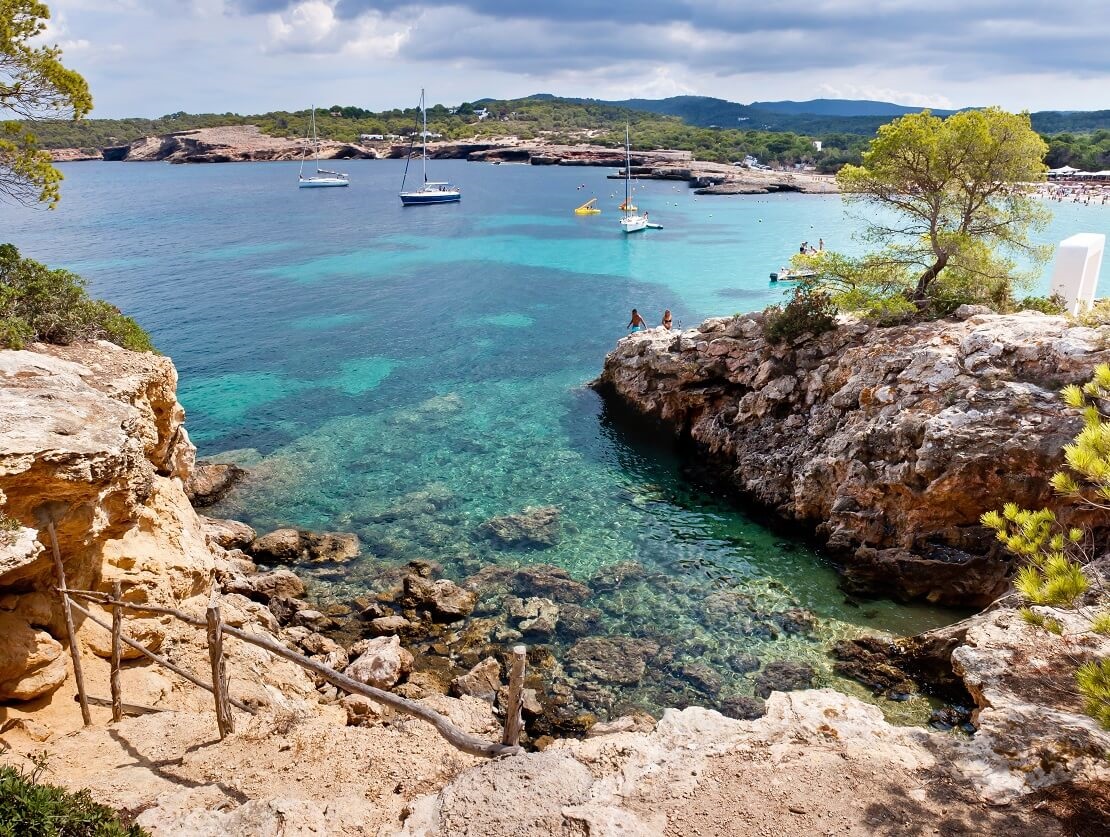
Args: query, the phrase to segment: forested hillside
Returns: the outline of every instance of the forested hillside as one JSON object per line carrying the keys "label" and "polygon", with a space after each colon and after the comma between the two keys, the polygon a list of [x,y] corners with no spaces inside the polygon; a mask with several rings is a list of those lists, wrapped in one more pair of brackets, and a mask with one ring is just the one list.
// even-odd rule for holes
{"label": "forested hillside", "polygon": [[[846,162],[856,162],[875,130],[891,118],[884,116],[840,116],[832,114],[778,113],[708,97],[686,96],[660,100],[633,99],[618,103],[540,95],[516,100],[482,100],[450,108],[438,104],[428,109],[429,130],[447,140],[482,139],[508,135],[566,143],[588,142],[614,147],[622,144],[625,124],[631,125],[633,146],[638,149],[688,149],[699,159],[730,163],[750,154],[767,163],[816,165],[821,171],[834,171]],[[36,123],[35,130],[45,148],[96,148],[124,144],[144,136],[223,125],[252,124],[275,136],[303,136],[308,132],[309,110],[251,115],[174,113],[155,119],[87,120],[79,123],[61,122]],[[1050,143],[1049,166],[1071,165],[1088,170],[1110,168],[1110,110],[1072,113],[1045,112],[1033,115],[1034,126]],[[417,129],[418,112],[415,107],[376,112],[357,107],[337,105],[316,112],[321,137],[354,143],[363,134],[408,137]],[[769,106],[810,106],[806,103],[763,103]],[[822,149],[817,152],[813,140],[821,141]]]}

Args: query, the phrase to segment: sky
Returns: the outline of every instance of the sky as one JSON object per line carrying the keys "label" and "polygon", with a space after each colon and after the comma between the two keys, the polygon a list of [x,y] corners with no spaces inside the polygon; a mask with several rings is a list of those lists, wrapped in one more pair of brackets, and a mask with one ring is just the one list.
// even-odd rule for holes
{"label": "sky", "polygon": [[157,116],[179,111],[255,113],[339,104],[378,109],[413,106],[424,86],[430,102],[450,105],[483,97],[510,98],[539,92],[609,99],[697,94],[738,101],[825,98],[862,98],[941,108],[997,104],[1011,110],[1110,109],[1110,0],[697,0],[304,0],[47,0],[53,15],[45,40],[63,47],[64,62],[88,78],[95,101],[94,117]]}

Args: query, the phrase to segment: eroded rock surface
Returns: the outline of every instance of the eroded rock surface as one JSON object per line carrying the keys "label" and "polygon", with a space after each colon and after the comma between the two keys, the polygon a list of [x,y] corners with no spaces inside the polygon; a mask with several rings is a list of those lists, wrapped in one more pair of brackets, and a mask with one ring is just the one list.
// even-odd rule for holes
{"label": "eroded rock surface", "polygon": [[807,523],[842,560],[847,584],[854,590],[950,604],[985,605],[1006,588],[1010,564],[978,519],[1005,498],[1031,509],[1056,502],[1048,479],[1062,460],[1061,446],[1075,435],[1081,421],[1057,396],[1061,385],[1086,379],[1096,364],[1110,360],[1110,328],[1093,329],[1034,312],[998,316],[968,308],[951,320],[885,328],[847,321],[834,331],[790,345],[771,345],[762,337],[762,314],[708,320],[697,328],[677,333],[653,329],[623,338],[607,358],[597,387],[643,416],[663,423],[680,436],[692,440],[740,493],[789,519]]}

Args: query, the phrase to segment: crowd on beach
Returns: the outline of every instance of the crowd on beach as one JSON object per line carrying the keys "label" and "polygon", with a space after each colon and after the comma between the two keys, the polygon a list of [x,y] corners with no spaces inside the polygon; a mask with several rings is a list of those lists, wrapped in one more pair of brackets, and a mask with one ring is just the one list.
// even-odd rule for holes
{"label": "crowd on beach", "polygon": [[1064,183],[1050,182],[1036,185],[1036,194],[1050,201],[1061,203],[1067,202],[1083,205],[1110,205],[1110,182],[1106,181],[1084,183],[1068,182]]}

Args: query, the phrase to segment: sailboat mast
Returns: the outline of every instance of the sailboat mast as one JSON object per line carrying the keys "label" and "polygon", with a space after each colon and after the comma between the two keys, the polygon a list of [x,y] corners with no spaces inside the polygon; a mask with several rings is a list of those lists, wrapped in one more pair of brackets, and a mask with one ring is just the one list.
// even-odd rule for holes
{"label": "sailboat mast", "polygon": [[422,122],[423,123],[422,132],[422,159],[423,181],[427,182],[426,166],[427,126],[425,92],[422,87],[421,98]]}
{"label": "sailboat mast", "polygon": [[631,195],[630,172],[630,147],[629,126],[626,122],[626,182],[625,207],[627,211],[631,211]]}
{"label": "sailboat mast", "polygon": [[317,165],[317,170],[319,167],[319,145],[315,120],[315,109],[313,105],[311,118],[312,124],[314,151],[315,160]]}

